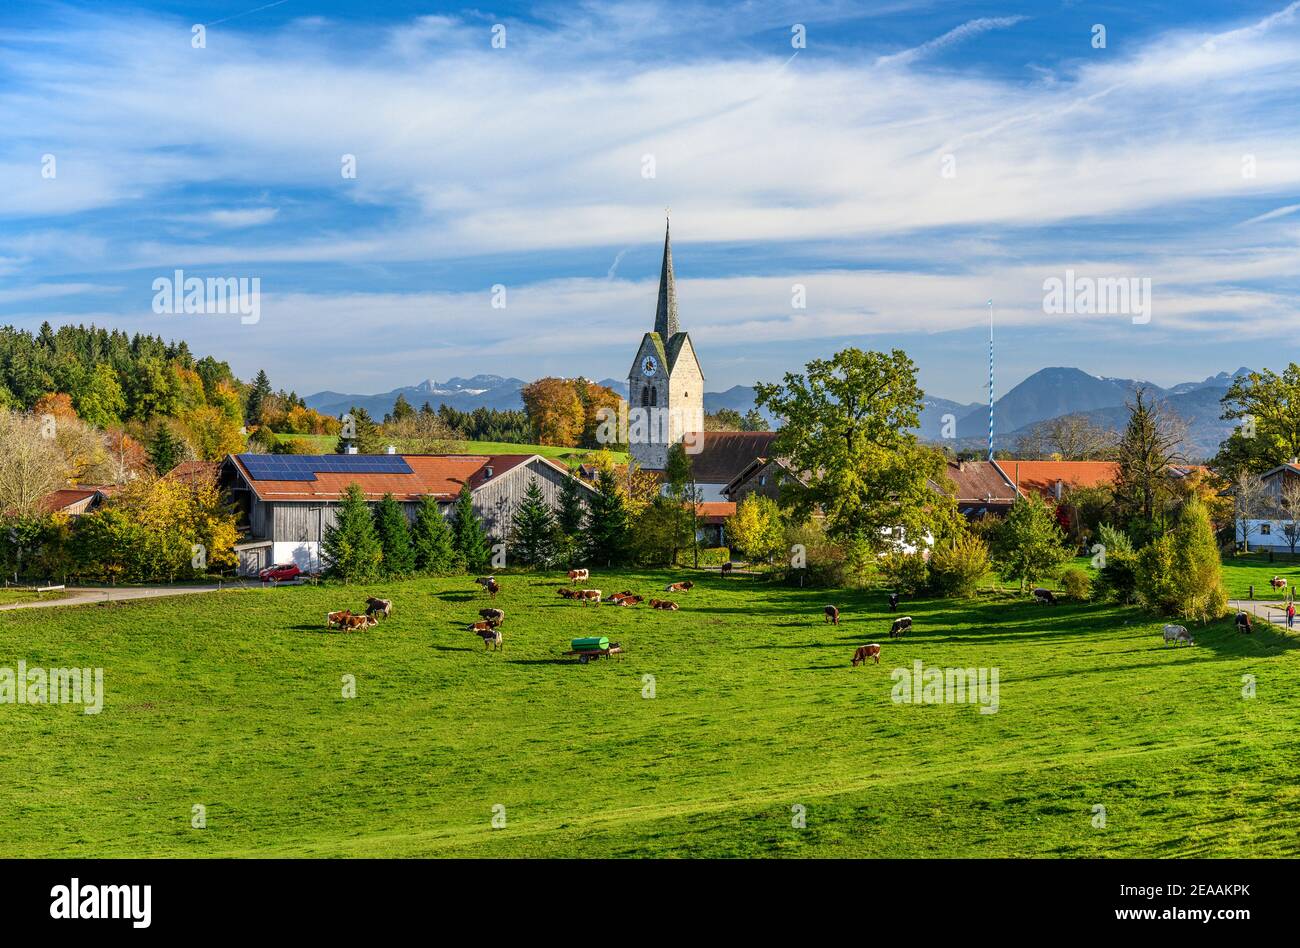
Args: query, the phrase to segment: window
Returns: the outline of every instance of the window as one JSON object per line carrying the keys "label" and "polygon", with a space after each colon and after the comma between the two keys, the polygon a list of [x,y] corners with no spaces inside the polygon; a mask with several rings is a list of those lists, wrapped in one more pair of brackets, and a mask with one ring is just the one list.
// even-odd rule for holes
{"label": "window", "polygon": [[1271,535],[1271,523],[1264,522],[1260,524],[1260,534],[1266,536]]}

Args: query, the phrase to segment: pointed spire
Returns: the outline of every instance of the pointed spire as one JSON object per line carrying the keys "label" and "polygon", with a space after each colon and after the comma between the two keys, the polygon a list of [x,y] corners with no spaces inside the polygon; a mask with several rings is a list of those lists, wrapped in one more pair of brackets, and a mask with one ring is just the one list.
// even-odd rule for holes
{"label": "pointed spire", "polygon": [[670,239],[670,225],[666,223],[665,241],[654,330],[659,334],[664,344],[668,343],[672,336],[679,331],[677,305]]}

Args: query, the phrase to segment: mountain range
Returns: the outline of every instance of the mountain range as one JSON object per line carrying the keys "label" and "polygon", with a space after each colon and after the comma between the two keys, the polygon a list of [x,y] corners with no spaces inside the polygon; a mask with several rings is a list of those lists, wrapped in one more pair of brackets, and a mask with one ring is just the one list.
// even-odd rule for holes
{"label": "mountain range", "polygon": [[[1191,459],[1205,459],[1216,453],[1219,444],[1232,430],[1231,423],[1221,420],[1220,400],[1235,378],[1250,371],[1244,368],[1165,388],[1145,381],[1093,376],[1075,367],[1050,367],[1037,371],[994,401],[996,445],[1011,449],[1038,422],[1066,415],[1081,415],[1099,426],[1121,431],[1127,419],[1127,405],[1140,387],[1185,421],[1188,433],[1185,451]],[[477,375],[470,378],[452,378],[442,383],[430,380],[372,396],[324,391],[304,398],[307,406],[323,413],[337,416],[355,407],[363,408],[377,420],[390,412],[399,394],[417,409],[428,401],[436,410],[442,403],[466,412],[481,406],[501,410],[523,408],[520,393],[524,380],[493,375]],[[977,448],[987,443],[988,409],[985,403],[963,403],[927,395],[917,431],[924,440],[942,441],[946,422],[954,421],[957,448]],[[755,388],[739,384],[721,392],[705,392],[704,405],[708,413],[729,407],[743,414],[754,407]],[[625,396],[626,382],[606,378],[598,382]],[[771,425],[775,420],[768,412],[761,412]]]}

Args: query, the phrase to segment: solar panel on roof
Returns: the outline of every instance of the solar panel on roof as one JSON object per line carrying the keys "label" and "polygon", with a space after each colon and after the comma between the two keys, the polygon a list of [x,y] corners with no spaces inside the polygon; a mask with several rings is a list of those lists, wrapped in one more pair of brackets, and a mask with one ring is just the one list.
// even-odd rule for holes
{"label": "solar panel on roof", "polygon": [[403,457],[396,455],[333,455],[311,456],[242,454],[238,457],[254,480],[289,480],[314,481],[317,473],[362,474],[374,473],[385,474],[412,474],[412,470]]}

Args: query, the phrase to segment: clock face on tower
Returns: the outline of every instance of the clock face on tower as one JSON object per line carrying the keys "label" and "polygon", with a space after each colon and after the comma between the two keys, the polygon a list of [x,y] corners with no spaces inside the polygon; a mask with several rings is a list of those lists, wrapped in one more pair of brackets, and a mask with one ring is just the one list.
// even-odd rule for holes
{"label": "clock face on tower", "polygon": [[657,361],[654,356],[648,356],[643,360],[642,367],[643,376],[652,377],[656,374],[658,368]]}

